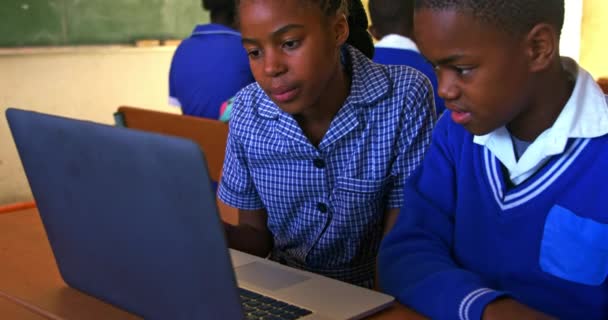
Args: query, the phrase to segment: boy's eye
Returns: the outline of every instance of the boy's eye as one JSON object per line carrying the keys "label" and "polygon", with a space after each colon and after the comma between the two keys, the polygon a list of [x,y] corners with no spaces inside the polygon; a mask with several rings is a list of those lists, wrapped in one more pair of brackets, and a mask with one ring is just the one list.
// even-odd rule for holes
{"label": "boy's eye", "polygon": [[472,71],[474,71],[476,67],[475,66],[471,66],[447,65],[433,65],[435,73],[438,77],[445,72],[446,72],[455,76],[460,77],[469,77]]}
{"label": "boy's eye", "polygon": [[466,66],[466,67],[457,66],[453,66],[452,69],[458,73],[460,75],[464,75],[462,76],[469,74],[473,69],[473,67]]}
{"label": "boy's eye", "polygon": [[294,49],[298,47],[300,43],[300,41],[296,40],[289,40],[284,42],[283,42],[282,46],[287,49]]}

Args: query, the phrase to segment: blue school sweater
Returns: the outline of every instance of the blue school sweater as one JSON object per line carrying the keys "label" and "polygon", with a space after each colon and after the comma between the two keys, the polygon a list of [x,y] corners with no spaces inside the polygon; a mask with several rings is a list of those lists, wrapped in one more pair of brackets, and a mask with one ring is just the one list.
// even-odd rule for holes
{"label": "blue school sweater", "polygon": [[608,319],[608,287],[605,282],[608,271],[608,141],[608,135],[590,139],[570,139],[565,151],[553,157],[534,175],[515,187],[510,185],[500,163],[485,147],[475,144],[471,134],[451,120],[450,113],[446,112],[440,120],[433,134],[433,141],[422,166],[410,177],[405,190],[405,204],[394,228],[383,241],[379,256],[380,287],[405,304],[434,319],[480,319],[485,306],[498,297],[507,296],[538,310],[563,319]]}

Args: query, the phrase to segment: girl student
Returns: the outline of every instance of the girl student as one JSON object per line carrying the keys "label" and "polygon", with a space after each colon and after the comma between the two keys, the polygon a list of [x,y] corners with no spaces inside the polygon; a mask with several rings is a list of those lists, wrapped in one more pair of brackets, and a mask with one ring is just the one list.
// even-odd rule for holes
{"label": "girl student", "polygon": [[351,17],[350,21],[365,21],[349,25],[347,0],[239,0],[237,4],[238,18],[244,47],[248,53],[251,69],[256,81],[239,92],[234,100],[223,172],[218,194],[221,201],[239,209],[238,225],[225,225],[229,247],[269,258],[281,263],[365,287],[373,287],[377,251],[382,237],[391,226],[403,203],[403,187],[408,176],[419,164],[429,143],[435,118],[432,89],[429,80],[416,70],[407,67],[374,65],[354,44],[367,48],[371,45],[365,17]]}

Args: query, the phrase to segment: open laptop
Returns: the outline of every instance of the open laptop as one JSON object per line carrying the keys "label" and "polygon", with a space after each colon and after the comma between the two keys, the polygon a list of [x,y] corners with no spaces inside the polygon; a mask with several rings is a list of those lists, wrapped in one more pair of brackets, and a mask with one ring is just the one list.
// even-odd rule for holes
{"label": "open laptop", "polygon": [[149,319],[242,319],[246,318],[293,319],[357,319],[373,313],[391,304],[394,298],[383,294],[289,267],[227,248],[203,154],[197,145],[189,140],[10,108],[6,113],[15,142],[61,275],[66,283],[74,288]]}

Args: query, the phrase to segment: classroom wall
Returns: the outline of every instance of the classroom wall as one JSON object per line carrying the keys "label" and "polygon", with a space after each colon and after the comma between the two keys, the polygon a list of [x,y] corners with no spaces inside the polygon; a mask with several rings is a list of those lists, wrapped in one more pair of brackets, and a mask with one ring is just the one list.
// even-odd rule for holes
{"label": "classroom wall", "polygon": [[[4,117],[4,110],[11,106],[107,123],[113,123],[112,114],[119,105],[141,106],[162,111],[175,112],[179,111],[167,105],[167,75],[174,47],[137,48],[112,46],[98,47],[75,47],[24,49],[0,49],[0,139],[0,204],[30,200],[31,194]],[[568,15],[572,14],[572,5],[578,11],[567,18],[575,22],[582,15],[579,62],[596,77],[608,77],[608,29],[604,23],[608,18],[608,0],[584,0],[582,10],[576,0],[566,0]],[[569,29],[566,42],[575,56],[576,35],[578,31]],[[577,23],[566,23],[576,28]]]}
{"label": "classroom wall", "polygon": [[0,205],[13,202],[31,200],[32,197],[5,119],[4,112],[7,107],[16,107],[111,124],[113,123],[113,113],[119,105],[141,106],[162,111],[179,112],[176,108],[169,107],[167,103],[168,91],[167,82],[170,63],[175,47],[136,48],[132,47],[77,47],[22,49],[0,49],[0,118]]}
{"label": "classroom wall", "polygon": [[582,25],[583,3],[581,0],[565,0],[565,13],[564,25],[562,29],[560,45],[560,53],[561,55],[570,57],[577,61],[580,61],[581,33]]}
{"label": "classroom wall", "polygon": [[[608,40],[608,28],[605,21],[608,21],[608,1],[604,0],[565,0],[565,10],[566,15],[562,35],[560,47],[560,51],[562,55],[568,56],[578,61],[584,67],[591,72],[595,78],[604,77],[608,77]],[[362,0],[367,10],[368,0]]]}
{"label": "classroom wall", "polygon": [[587,68],[595,78],[604,77],[608,77],[608,27],[607,23],[608,19],[608,1],[604,0],[583,0],[583,12],[581,38],[581,52],[580,61],[583,67]]}

